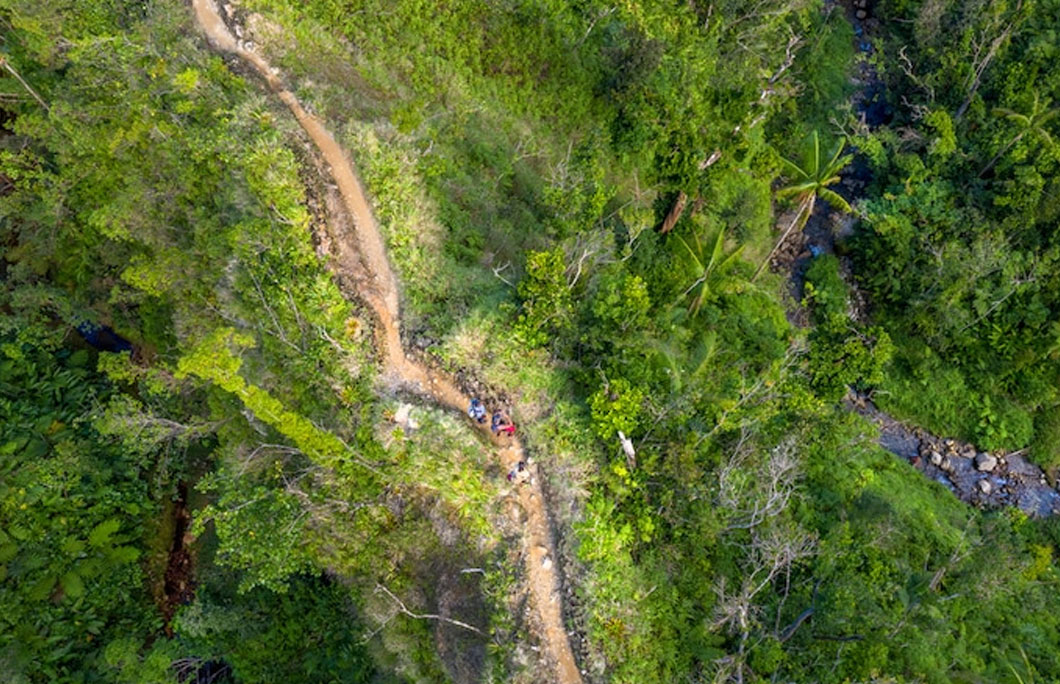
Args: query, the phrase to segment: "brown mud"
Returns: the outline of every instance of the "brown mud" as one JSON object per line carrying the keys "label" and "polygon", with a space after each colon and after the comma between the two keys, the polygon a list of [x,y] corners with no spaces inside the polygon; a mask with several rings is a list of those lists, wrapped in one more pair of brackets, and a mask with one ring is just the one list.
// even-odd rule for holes
{"label": "brown mud", "polygon": [[173,534],[163,581],[161,601],[161,610],[165,624],[164,629],[167,637],[173,638],[171,622],[174,615],[179,606],[189,603],[194,598],[193,557],[190,545],[193,540],[190,530],[191,516],[187,506],[187,485],[183,482],[178,485],[178,499],[174,502],[172,511],[173,527]]}
{"label": "brown mud", "polygon": [[[326,247],[332,257],[329,263],[345,295],[365,303],[377,319],[376,338],[383,369],[383,381],[392,388],[410,391],[463,414],[471,400],[447,374],[428,367],[407,356],[401,340],[398,282],[387,260],[385,244],[351,159],[320,120],[305,110],[295,96],[284,85],[277,70],[233,36],[212,0],[191,0],[197,21],[215,47],[239,57],[265,79],[270,90],[287,106],[319,152],[341,196],[344,211],[352,221],[328,221]],[[518,499],[526,515],[523,530],[524,555],[536,635],[552,671],[547,680],[564,684],[582,682],[564,625],[561,586],[549,516],[536,463],[531,465],[532,482],[518,488]],[[528,458],[518,438],[493,439],[501,464],[506,471]],[[489,426],[475,426],[489,434]]]}

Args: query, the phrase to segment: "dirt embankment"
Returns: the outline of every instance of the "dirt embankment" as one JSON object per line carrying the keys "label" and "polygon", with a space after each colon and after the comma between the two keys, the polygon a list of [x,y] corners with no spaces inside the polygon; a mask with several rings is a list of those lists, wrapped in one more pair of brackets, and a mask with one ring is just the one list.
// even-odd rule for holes
{"label": "dirt embankment", "polygon": [[[449,376],[427,367],[406,356],[400,337],[400,312],[397,280],[388,262],[385,245],[366,196],[349,157],[322,122],[305,110],[294,95],[285,87],[278,73],[260,55],[243,47],[229,30],[212,0],[192,0],[196,18],[214,46],[237,56],[254,68],[290,110],[321,155],[342,199],[344,210],[352,220],[352,230],[343,230],[334,222],[329,222],[329,247],[333,257],[329,264],[347,296],[355,297],[367,304],[377,319],[376,338],[384,369],[384,380],[390,385],[404,387],[441,405],[463,413],[470,400]],[[563,623],[560,583],[549,516],[535,465],[533,483],[519,487],[519,501],[526,514],[524,538],[527,578],[535,619],[535,631],[552,671],[547,680],[564,684],[582,682]],[[527,458],[519,440],[514,438],[503,443],[497,441],[497,454],[506,471]],[[476,426],[487,431],[488,426]]]}
{"label": "dirt embankment", "polygon": [[178,497],[172,507],[172,539],[162,580],[161,595],[157,597],[164,620],[164,629],[167,637],[173,637],[171,622],[179,606],[189,603],[194,597],[193,557],[190,545],[193,540],[190,530],[191,518],[187,505],[188,488],[186,483],[181,482],[178,486]]}

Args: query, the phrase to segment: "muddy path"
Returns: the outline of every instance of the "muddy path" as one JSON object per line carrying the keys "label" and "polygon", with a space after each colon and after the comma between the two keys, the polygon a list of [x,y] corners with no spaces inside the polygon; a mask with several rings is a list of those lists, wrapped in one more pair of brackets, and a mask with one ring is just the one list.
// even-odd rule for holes
{"label": "muddy path", "polygon": [[[463,414],[470,401],[451,378],[408,357],[401,342],[398,282],[387,260],[385,244],[351,160],[321,121],[306,111],[281,80],[279,73],[254,51],[245,49],[230,31],[213,0],[191,0],[197,22],[217,49],[237,56],[263,77],[271,91],[283,101],[316,147],[338,189],[346,213],[352,220],[352,231],[329,225],[332,258],[329,263],[346,297],[354,297],[365,303],[377,318],[376,337],[384,371],[384,382],[393,387],[407,390]],[[519,501],[526,514],[523,538],[528,587],[533,609],[536,635],[552,671],[547,680],[564,684],[582,681],[563,622],[560,579],[549,516],[536,463],[531,463],[532,483],[517,487]],[[520,462],[528,460],[519,439],[494,440],[498,457],[506,471]],[[488,426],[474,425],[489,435]]]}

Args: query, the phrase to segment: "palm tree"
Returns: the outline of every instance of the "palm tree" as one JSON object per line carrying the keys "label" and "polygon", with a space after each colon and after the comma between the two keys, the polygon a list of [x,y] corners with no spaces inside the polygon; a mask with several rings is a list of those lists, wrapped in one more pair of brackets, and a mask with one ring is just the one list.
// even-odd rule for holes
{"label": "palm tree", "polygon": [[1020,130],[983,168],[977,176],[982,177],[1016,144],[1029,133],[1039,136],[1051,146],[1053,142],[1051,135],[1043,126],[1060,112],[1058,108],[1049,109],[1051,101],[1048,97],[1041,101],[1036,91],[1030,114],[1023,114],[1007,108],[995,108],[993,113],[1017,124]]}
{"label": "palm tree", "polygon": [[685,290],[684,295],[693,295],[687,311],[692,317],[698,313],[704,302],[713,297],[720,288],[727,274],[741,254],[743,247],[739,247],[727,256],[723,254],[725,230],[719,230],[712,249],[708,258],[697,233],[693,232],[694,248],[678,235],[678,239],[685,248],[692,260],[697,276],[696,280]]}
{"label": "palm tree", "polygon": [[780,160],[787,176],[793,179],[793,183],[779,189],[776,193],[777,198],[794,197],[800,202],[795,217],[758,268],[752,278],[752,282],[759,276],[777,250],[796,226],[801,230],[813,213],[818,199],[823,199],[841,212],[851,212],[852,208],[846,200],[828,187],[840,181],[839,172],[851,161],[852,155],[841,155],[846,143],[845,139],[840,141],[835,151],[825,164],[821,161],[819,134],[815,130],[811,136],[812,143],[802,166],[787,159]]}

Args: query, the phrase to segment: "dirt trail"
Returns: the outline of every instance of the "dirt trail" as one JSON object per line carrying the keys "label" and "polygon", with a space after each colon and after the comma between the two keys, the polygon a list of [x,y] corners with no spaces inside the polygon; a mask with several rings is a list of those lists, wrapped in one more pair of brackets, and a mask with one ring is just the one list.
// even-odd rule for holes
{"label": "dirt trail", "polygon": [[[330,265],[342,282],[352,278],[357,291],[353,293],[369,306],[378,319],[377,336],[386,378],[394,384],[402,385],[462,414],[471,401],[449,377],[424,366],[406,356],[400,338],[400,317],[397,281],[387,259],[385,245],[362,187],[349,157],[322,123],[303,108],[297,99],[284,85],[275,70],[259,55],[242,47],[229,30],[212,0],[192,0],[196,19],[212,43],[221,50],[235,54],[254,68],[266,81],[271,90],[286,104],[315,145],[327,164],[354,225],[353,236],[333,235],[335,258]],[[536,617],[538,635],[553,672],[550,681],[566,684],[582,682],[563,623],[560,584],[556,569],[554,544],[536,465],[532,465],[533,483],[518,487],[519,499],[527,517],[523,531],[529,588]],[[526,458],[519,440],[515,437],[506,443],[496,442],[498,455],[507,471]]]}

